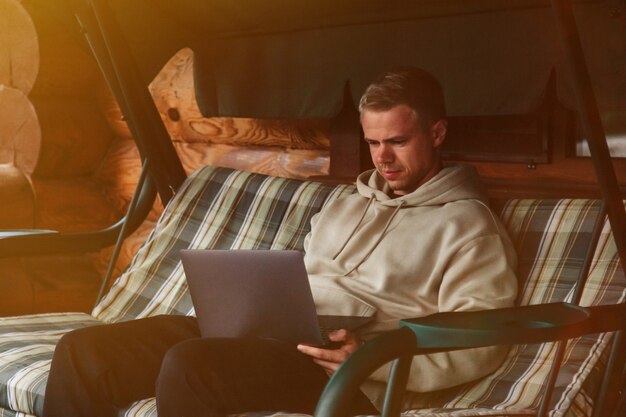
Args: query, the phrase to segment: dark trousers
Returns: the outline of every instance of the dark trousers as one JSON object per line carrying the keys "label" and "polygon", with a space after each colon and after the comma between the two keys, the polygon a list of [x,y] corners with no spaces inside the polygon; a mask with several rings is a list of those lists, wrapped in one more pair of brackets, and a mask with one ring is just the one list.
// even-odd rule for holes
{"label": "dark trousers", "polygon": [[[221,416],[248,411],[281,411],[311,414],[328,379],[325,372],[292,345],[277,341],[264,339],[236,339],[200,338],[195,318],[176,316],[159,316],[150,318],[76,330],[63,336],[56,348],[46,389],[43,417],[86,417],[113,416],[136,400],[157,396],[158,417],[175,417]],[[353,414],[375,414],[379,413],[362,394],[354,403]]]}

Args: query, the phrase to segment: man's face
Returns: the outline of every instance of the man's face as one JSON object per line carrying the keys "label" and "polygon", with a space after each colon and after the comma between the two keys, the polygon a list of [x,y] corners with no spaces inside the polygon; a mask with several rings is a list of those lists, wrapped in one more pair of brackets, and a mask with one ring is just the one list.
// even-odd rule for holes
{"label": "man's face", "polygon": [[423,130],[413,110],[405,105],[398,105],[386,111],[378,111],[364,110],[361,115],[361,122],[365,139],[369,146],[373,163],[380,174],[387,182],[396,195],[405,195],[414,191],[434,176],[441,168],[439,153],[439,148],[445,137],[447,126],[445,120],[440,120],[431,127],[429,131]]}

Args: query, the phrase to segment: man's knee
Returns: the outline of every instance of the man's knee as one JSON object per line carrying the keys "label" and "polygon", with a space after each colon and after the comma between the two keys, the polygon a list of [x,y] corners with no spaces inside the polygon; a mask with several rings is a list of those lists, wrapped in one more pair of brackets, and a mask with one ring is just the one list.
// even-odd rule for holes
{"label": "man's knee", "polygon": [[62,336],[56,346],[53,358],[51,371],[64,373],[68,372],[70,369],[83,375],[100,374],[106,366],[106,343],[99,335],[101,326],[95,326],[91,328],[84,328],[71,331]]}
{"label": "man's knee", "polygon": [[100,343],[99,342],[98,332],[102,326],[93,326],[95,327],[82,328],[73,330],[63,335],[58,342],[56,348],[55,352],[60,351],[64,351],[66,352],[70,351],[87,352],[93,347],[98,347]]}
{"label": "man's knee", "polygon": [[197,346],[191,341],[184,341],[172,347],[165,355],[162,362],[159,377],[159,382],[164,381],[176,380],[185,376],[192,375],[198,365],[196,360],[197,352]]}
{"label": "man's knee", "polygon": [[171,348],[164,357],[156,385],[156,394],[158,414],[165,416],[222,415],[220,401],[216,396],[221,390],[216,384],[217,380],[209,365],[211,356],[202,342],[198,343],[199,339],[195,339],[182,342]]}

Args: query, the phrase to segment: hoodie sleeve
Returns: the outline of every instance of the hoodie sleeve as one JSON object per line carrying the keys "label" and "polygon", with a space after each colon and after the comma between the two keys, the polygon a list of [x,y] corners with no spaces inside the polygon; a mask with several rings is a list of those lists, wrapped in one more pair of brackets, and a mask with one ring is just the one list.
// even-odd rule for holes
{"label": "hoodie sleeve", "polygon": [[[517,281],[514,273],[515,255],[508,241],[504,243],[501,235],[495,234],[473,239],[456,252],[450,261],[442,279],[438,302],[440,312],[481,310],[512,306],[517,292]],[[488,348],[471,349],[447,353],[415,356],[412,363],[407,389],[414,392],[427,392],[451,387],[471,381],[493,372],[500,365],[506,354],[507,347],[486,347]],[[390,367],[389,363],[376,371],[370,378],[375,381],[386,382]]]}

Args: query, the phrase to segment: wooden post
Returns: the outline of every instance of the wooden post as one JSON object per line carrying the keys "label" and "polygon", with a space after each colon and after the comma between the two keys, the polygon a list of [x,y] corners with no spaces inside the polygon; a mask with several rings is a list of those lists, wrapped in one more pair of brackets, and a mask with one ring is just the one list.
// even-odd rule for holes
{"label": "wooden post", "polygon": [[29,15],[20,3],[15,0],[0,0],[0,85],[10,86],[19,89],[26,95],[31,91],[39,70],[39,50],[37,34],[33,23]]}
{"label": "wooden post", "polygon": [[37,161],[41,144],[41,133],[39,121],[34,107],[26,95],[21,91],[15,88],[0,85],[0,164],[12,164],[29,176],[34,171]]}
{"label": "wooden post", "polygon": [[0,200],[2,203],[0,206],[0,229],[27,229],[36,227],[36,200],[35,193],[29,178],[20,170],[11,164],[0,164]]}
{"label": "wooden post", "polygon": [[41,144],[41,131],[36,112],[27,95],[31,91],[39,69],[39,54],[37,33],[30,17],[20,3],[15,0],[0,0],[0,199],[2,203],[0,210],[0,228],[32,228],[36,226],[37,220],[36,198],[30,177],[36,166]]}
{"label": "wooden post", "polygon": [[330,159],[329,174],[331,178],[341,181],[351,181],[355,180],[359,173],[373,167],[368,149],[362,137],[362,132],[360,124],[359,113],[352,100],[348,84],[344,91],[344,100],[342,110],[331,122],[329,135],[330,137]]}

